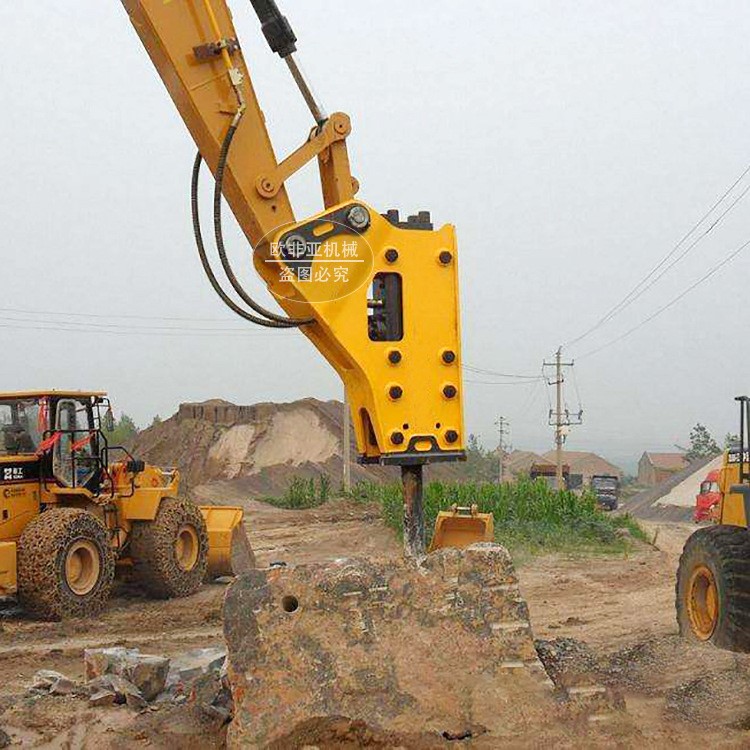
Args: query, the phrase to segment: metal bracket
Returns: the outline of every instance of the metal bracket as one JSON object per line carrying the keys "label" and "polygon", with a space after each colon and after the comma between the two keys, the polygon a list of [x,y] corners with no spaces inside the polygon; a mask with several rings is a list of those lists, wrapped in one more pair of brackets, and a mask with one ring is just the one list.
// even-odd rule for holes
{"label": "metal bracket", "polygon": [[194,47],[193,51],[196,58],[201,61],[211,60],[221,55],[222,50],[226,50],[231,56],[240,50],[239,40],[232,38],[227,39],[223,39],[217,42],[211,42]]}
{"label": "metal bracket", "polygon": [[310,161],[333,144],[344,141],[351,132],[351,125],[349,117],[342,113],[334,113],[324,124],[321,128],[314,128],[308,141],[280,163],[273,171],[260,175],[256,181],[256,189],[259,195],[266,199],[272,199],[277,195],[285,181]]}

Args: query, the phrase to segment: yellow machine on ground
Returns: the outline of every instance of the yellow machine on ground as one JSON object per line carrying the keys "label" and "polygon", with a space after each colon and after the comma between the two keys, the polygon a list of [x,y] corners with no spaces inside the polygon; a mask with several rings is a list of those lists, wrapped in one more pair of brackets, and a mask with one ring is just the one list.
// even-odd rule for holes
{"label": "yellow machine on ground", "polygon": [[709,641],[722,648],[745,652],[750,651],[750,455],[750,398],[743,396],[736,399],[740,405],[740,445],[726,451],[720,477],[721,502],[718,511],[718,524],[698,529],[686,542],[680,561],[677,575],[676,598],[677,617],[681,634],[703,641]]}
{"label": "yellow machine on ground", "polygon": [[[237,314],[253,323],[274,328],[299,327],[342,378],[348,395],[360,461],[401,465],[405,500],[405,546],[408,555],[423,555],[422,466],[430,462],[463,459],[464,443],[456,234],[451,224],[434,230],[429,212],[419,212],[402,222],[396,209],[381,213],[357,197],[359,182],[351,174],[346,140],[353,129],[348,115],[338,112],[327,115],[300,68],[294,31],[273,0],[251,0],[270,48],[286,62],[316,123],[297,150],[280,160],[276,158],[226,0],[121,0],[137,32],[198,147],[192,178],[193,229],[202,266],[218,296]],[[224,196],[254,251],[254,265],[286,315],[277,314],[262,307],[239,282],[225,252],[221,214]],[[284,183],[313,159],[319,163],[323,211],[300,222],[295,216]],[[216,179],[213,194],[213,234],[222,268],[233,289],[234,300],[223,288],[213,270],[204,243],[199,210],[199,174],[204,160]]]}
{"label": "yellow machine on ground", "polygon": [[99,612],[108,599],[117,568],[126,572],[144,591],[157,598],[184,596],[195,592],[205,578],[238,573],[252,564],[244,534],[242,509],[230,507],[198,507],[188,500],[178,498],[179,477],[177,470],[162,470],[134,459],[123,447],[109,446],[101,424],[112,417],[105,393],[48,391],[0,394],[0,596],[16,594],[26,611],[44,619],[89,616]]}
{"label": "yellow machine on ground", "polygon": [[479,513],[476,504],[469,507],[453,505],[449,511],[440,511],[436,519],[435,528],[428,552],[447,547],[463,548],[477,542],[494,542],[494,516],[490,513]]}

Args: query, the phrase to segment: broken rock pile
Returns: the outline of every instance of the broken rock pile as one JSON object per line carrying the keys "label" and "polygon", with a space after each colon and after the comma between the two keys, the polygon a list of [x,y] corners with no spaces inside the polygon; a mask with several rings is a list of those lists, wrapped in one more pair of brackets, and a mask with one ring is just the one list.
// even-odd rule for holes
{"label": "broken rock pile", "polygon": [[126,705],[135,710],[156,710],[165,705],[188,703],[198,704],[210,715],[223,721],[230,720],[232,713],[231,695],[223,671],[225,656],[224,650],[213,648],[198,649],[178,656],[174,660],[161,656],[140,653],[137,649],[113,648],[84,650],[85,681],[79,682],[52,670],[40,670],[35,674],[29,689],[33,695],[74,696],[87,699],[91,706]]}

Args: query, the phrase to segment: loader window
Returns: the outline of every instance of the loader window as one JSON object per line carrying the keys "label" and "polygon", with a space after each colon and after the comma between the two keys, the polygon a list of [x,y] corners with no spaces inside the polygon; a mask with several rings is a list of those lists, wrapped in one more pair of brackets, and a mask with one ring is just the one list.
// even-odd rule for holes
{"label": "loader window", "polygon": [[34,454],[38,448],[45,425],[40,425],[40,403],[38,399],[14,399],[0,402],[0,454],[7,455]]}
{"label": "loader window", "polygon": [[98,461],[90,438],[93,427],[90,404],[77,400],[67,399],[58,402],[56,411],[55,430],[61,434],[54,447],[53,468],[55,476],[63,485],[70,487],[86,487],[94,477],[98,468]]}

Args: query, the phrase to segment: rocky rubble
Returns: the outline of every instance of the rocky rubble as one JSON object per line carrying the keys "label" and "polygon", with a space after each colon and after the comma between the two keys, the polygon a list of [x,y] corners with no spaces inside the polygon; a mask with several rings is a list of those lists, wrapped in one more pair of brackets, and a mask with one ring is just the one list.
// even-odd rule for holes
{"label": "rocky rubble", "polygon": [[52,670],[39,670],[34,676],[28,690],[31,695],[73,696],[88,700],[90,707],[125,705],[136,711],[150,710],[155,711],[167,706],[185,704],[199,705],[210,716],[226,723],[232,716],[232,700],[224,671],[225,651],[215,648],[195,649],[171,660],[165,657],[141,653],[136,649],[107,648],[84,650],[85,681],[78,682]]}
{"label": "rocky rubble", "polygon": [[165,687],[171,661],[164,657],[142,654],[136,649],[108,648],[106,649],[88,649],[84,651],[85,677],[91,683],[100,678],[102,686],[114,682],[103,679],[107,677],[117,677],[135,687],[141,697],[148,702],[152,701],[162,692]]}
{"label": "rocky rubble", "polygon": [[548,675],[557,686],[566,687],[587,676],[595,675],[597,671],[597,656],[584,642],[571,638],[560,638],[552,640],[539,639],[535,641],[535,646],[540,659]]}

